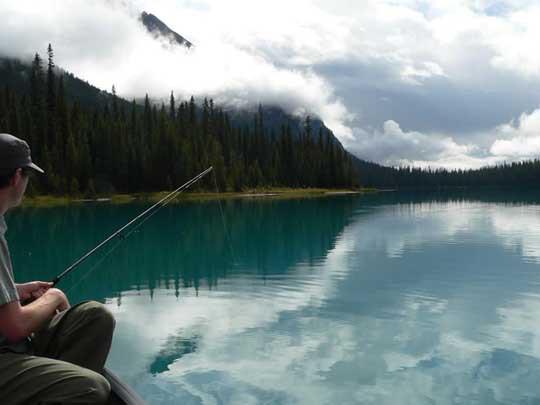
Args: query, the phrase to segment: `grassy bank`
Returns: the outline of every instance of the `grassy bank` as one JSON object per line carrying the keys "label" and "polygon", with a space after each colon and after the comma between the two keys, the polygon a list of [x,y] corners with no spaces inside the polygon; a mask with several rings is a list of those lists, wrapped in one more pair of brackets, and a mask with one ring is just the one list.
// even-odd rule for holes
{"label": "grassy bank", "polygon": [[[270,189],[257,189],[247,190],[240,192],[225,192],[221,193],[209,192],[184,192],[179,195],[170,203],[188,201],[204,201],[220,199],[261,198],[313,198],[346,194],[359,194],[379,191],[375,189],[332,189],[314,188],[304,189],[300,188],[296,189],[286,188],[272,188]],[[169,192],[159,192],[105,195],[89,198],[85,198],[78,196],[57,196],[49,195],[29,196],[25,197],[22,207],[47,207],[100,202],[119,204],[130,203],[135,201],[150,202],[156,202],[166,196]]]}

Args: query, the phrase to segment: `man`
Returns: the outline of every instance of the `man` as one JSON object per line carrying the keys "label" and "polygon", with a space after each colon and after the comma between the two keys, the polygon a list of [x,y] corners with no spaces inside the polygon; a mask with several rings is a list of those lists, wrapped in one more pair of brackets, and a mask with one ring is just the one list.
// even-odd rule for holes
{"label": "man", "polygon": [[107,403],[110,391],[110,383],[101,375],[110,347],[115,320],[104,306],[95,302],[87,302],[71,307],[65,294],[59,289],[53,288],[51,283],[39,281],[21,284],[15,284],[8,246],[4,235],[7,229],[4,214],[21,203],[31,174],[45,172],[31,161],[30,148],[26,142],[8,134],[0,134],[0,403],[5,404],[49,403],[92,404]]}

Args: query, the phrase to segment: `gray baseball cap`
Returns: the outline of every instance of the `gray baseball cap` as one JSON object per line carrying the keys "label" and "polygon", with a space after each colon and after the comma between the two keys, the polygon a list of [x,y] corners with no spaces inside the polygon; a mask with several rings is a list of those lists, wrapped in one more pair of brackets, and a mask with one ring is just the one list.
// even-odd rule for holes
{"label": "gray baseball cap", "polygon": [[39,173],[44,173],[44,170],[32,162],[30,149],[28,143],[10,134],[2,133],[0,136],[0,173],[19,168],[30,168]]}

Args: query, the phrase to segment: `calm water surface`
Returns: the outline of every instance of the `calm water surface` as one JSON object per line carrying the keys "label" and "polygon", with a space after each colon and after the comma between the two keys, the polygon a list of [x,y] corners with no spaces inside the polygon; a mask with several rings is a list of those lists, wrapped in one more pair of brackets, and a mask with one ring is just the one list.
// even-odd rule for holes
{"label": "calm water surface", "polygon": [[[73,302],[91,298],[104,302],[115,314],[118,325],[108,365],[153,404],[525,404],[540,403],[540,196],[406,195],[387,193],[373,196],[345,196],[298,200],[251,200],[222,202],[180,204],[163,209],[110,254],[100,254],[60,284]],[[135,204],[115,206],[97,204],[45,209],[19,209],[8,215],[9,234],[17,280],[50,279],[92,246],[146,207]]]}

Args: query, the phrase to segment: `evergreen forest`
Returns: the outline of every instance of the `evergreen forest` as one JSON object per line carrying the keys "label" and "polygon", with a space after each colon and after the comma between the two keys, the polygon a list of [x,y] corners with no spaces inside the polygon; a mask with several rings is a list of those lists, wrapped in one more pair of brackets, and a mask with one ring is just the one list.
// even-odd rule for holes
{"label": "evergreen forest", "polygon": [[177,102],[172,91],[168,103],[152,104],[147,94],[143,103],[139,104],[134,100],[129,103],[117,96],[113,85],[111,94],[107,97],[100,93],[100,99],[90,100],[88,90],[80,92],[86,98],[83,104],[76,93],[72,101],[66,97],[65,74],[55,66],[53,49],[49,44],[46,62],[37,53],[29,67],[15,61],[5,60],[2,75],[10,78],[0,91],[0,132],[7,132],[26,140],[31,147],[33,158],[47,173],[33,182],[32,192],[77,195],[91,195],[109,193],[171,190],[210,166],[215,168],[215,179],[210,176],[196,186],[211,191],[240,191],[246,189],[274,187],[309,188],[315,187],[334,188],[349,188],[357,184],[351,156],[328,130],[320,126],[316,132],[308,115],[303,121],[301,131],[295,134],[290,124],[283,124],[277,132],[266,128],[262,106],[255,112],[251,124],[235,125],[227,113],[207,98],[198,106],[193,98]]}
{"label": "evergreen forest", "polygon": [[200,190],[239,191],[258,188],[353,188],[358,186],[375,188],[436,190],[450,188],[536,188],[540,183],[540,160],[514,162],[473,170],[424,169],[409,167],[388,167],[359,159],[348,153],[330,131],[321,123],[307,116],[300,123],[293,117],[279,121],[269,113],[270,109],[261,106],[247,119],[238,119],[206,98],[198,105],[194,99],[177,101],[172,92],[167,103],[153,103],[147,94],[144,100],[130,102],[117,96],[113,85],[111,93],[102,91],[55,66],[53,50],[49,44],[45,62],[37,53],[30,65],[11,59],[0,59],[0,132],[12,133],[30,143],[34,160],[45,169],[46,174],[33,181],[30,192],[41,194],[86,195],[171,190],[212,165],[216,173],[195,186]]}
{"label": "evergreen forest", "polygon": [[457,169],[453,170],[439,169],[424,169],[412,167],[388,167],[356,159],[353,163],[360,174],[360,183],[365,187],[372,187],[388,189],[427,190],[456,189],[483,189],[487,188],[494,189],[537,189],[540,184],[540,159],[515,162],[508,162],[493,166],[487,166],[479,169],[471,170]]}

